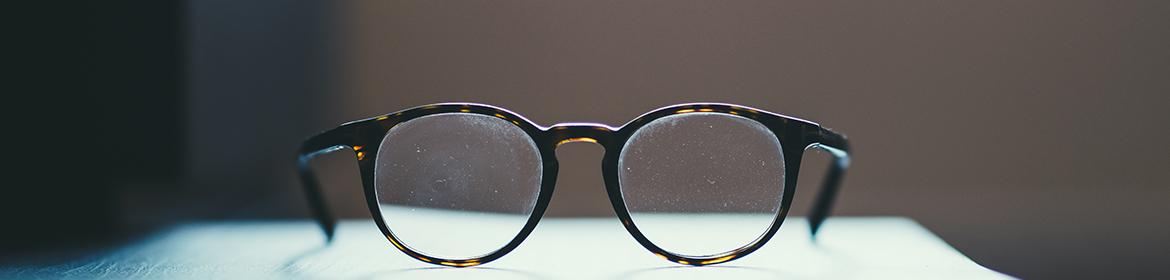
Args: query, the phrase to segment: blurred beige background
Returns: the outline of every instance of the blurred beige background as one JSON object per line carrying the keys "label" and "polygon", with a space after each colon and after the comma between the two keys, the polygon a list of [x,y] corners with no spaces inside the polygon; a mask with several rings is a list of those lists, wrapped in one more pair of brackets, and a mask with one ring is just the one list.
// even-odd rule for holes
{"label": "blurred beige background", "polygon": [[[888,1],[553,1],[355,1],[333,2],[197,1],[191,4],[189,91],[189,175],[194,185],[240,193],[248,203],[224,217],[307,217],[292,170],[294,148],[302,138],[345,122],[435,102],[470,101],[506,107],[544,125],[575,120],[619,125],[655,108],[681,102],[710,101],[736,103],[812,120],[849,136],[856,152],[834,213],[851,216],[897,215],[914,218],[981,265],[1027,279],[1153,278],[1167,275],[1170,249],[1170,112],[1170,3],[1159,1]],[[612,216],[600,178],[601,147],[575,142],[560,148],[561,176],[549,216]],[[334,211],[349,217],[367,217],[352,155],[331,154],[318,161]],[[794,215],[803,215],[829,155],[820,153],[804,164]]]}

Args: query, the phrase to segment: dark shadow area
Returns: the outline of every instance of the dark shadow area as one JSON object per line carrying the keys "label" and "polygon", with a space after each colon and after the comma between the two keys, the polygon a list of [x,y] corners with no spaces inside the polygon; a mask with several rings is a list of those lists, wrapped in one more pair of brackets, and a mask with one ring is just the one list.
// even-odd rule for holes
{"label": "dark shadow area", "polygon": [[32,250],[43,247],[63,247],[83,244],[88,240],[121,232],[120,193],[125,189],[160,191],[175,188],[185,159],[182,152],[185,119],[182,90],[185,7],[181,1],[122,1],[116,2],[60,1],[34,3],[11,9],[20,23],[11,42],[19,49],[14,53],[15,86],[6,90],[8,112],[14,115],[8,121],[9,160],[0,203],[6,230],[0,231],[0,247],[4,250]]}
{"label": "dark shadow area", "polygon": [[327,61],[328,5],[314,1],[124,1],[112,2],[68,1],[25,4],[11,9],[20,25],[16,29],[15,86],[6,91],[10,154],[13,164],[3,170],[8,181],[1,185],[0,208],[6,227],[0,234],[0,252],[29,255],[120,240],[162,226],[195,219],[270,218],[303,217],[307,212],[291,178],[295,146],[303,138],[323,128],[315,124],[330,74]]}

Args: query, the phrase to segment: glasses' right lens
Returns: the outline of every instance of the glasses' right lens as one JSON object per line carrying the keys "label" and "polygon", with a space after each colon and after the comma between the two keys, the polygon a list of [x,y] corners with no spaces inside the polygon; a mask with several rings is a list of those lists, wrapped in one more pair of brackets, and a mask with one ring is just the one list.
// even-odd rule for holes
{"label": "glasses' right lens", "polygon": [[634,132],[621,151],[619,158],[619,184],[626,207],[639,231],[660,248],[682,256],[709,256],[727,252],[751,244],[770,227],[781,205],[784,179],[784,159],[781,147],[776,136],[760,123],[744,117],[720,113],[688,113],[664,117],[653,121]]}
{"label": "glasses' right lens", "polygon": [[380,212],[387,227],[404,245],[430,256],[454,259],[471,259],[493,252],[506,245],[517,236],[533,212],[539,192],[542,173],[541,159],[534,142],[520,127],[497,117],[466,113],[446,113],[417,118],[398,125],[388,132],[378,149],[374,181]]}

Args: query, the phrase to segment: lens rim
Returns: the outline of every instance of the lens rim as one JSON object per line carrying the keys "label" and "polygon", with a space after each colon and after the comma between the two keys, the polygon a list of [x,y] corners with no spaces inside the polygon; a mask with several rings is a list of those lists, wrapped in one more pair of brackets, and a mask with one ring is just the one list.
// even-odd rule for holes
{"label": "lens rim", "polygon": [[[342,126],[350,125],[356,126],[351,135],[344,136],[356,139],[356,145],[350,145],[356,152],[362,177],[367,204],[375,222],[386,237],[396,248],[410,256],[421,261],[434,264],[459,267],[479,265],[495,260],[513,250],[531,233],[546,210],[552,194],[553,185],[556,181],[557,168],[556,159],[549,156],[555,154],[548,145],[543,145],[532,136],[544,133],[541,127],[519,115],[504,109],[487,105],[468,103],[446,103],[418,107],[374,118],[348,123]],[[497,117],[509,122],[523,130],[536,145],[542,166],[541,180],[536,203],[524,226],[512,240],[495,251],[471,258],[451,258],[429,255],[413,248],[403,242],[388,228],[382,215],[378,204],[375,185],[375,170],[379,146],[386,134],[399,125],[417,118],[444,113],[466,113]]]}
{"label": "lens rim", "polygon": [[[745,106],[722,103],[692,103],[672,105],[648,112],[618,128],[596,123],[565,123],[543,127],[509,110],[489,105],[473,103],[441,103],[413,108],[373,118],[347,123],[338,128],[307,140],[302,149],[324,149],[331,146],[352,148],[357,156],[367,203],[375,222],[388,240],[407,255],[424,262],[440,265],[461,267],[478,265],[493,261],[513,250],[531,233],[545,212],[551,199],[559,167],[554,149],[561,144],[574,141],[594,142],[603,146],[606,152],[602,160],[602,169],[607,192],[615,212],[628,232],[646,249],[659,256],[676,263],[699,266],[721,263],[741,258],[760,248],[777,232],[788,212],[796,186],[803,151],[831,138],[823,135],[824,129],[812,122]],[[529,219],[514,239],[496,251],[474,258],[454,259],[431,256],[404,245],[387,227],[379,211],[374,181],[377,150],[384,136],[397,125],[419,117],[436,114],[460,112],[499,117],[521,128],[535,143],[541,158],[543,170],[537,202]],[[634,132],[658,118],[693,112],[705,112],[737,115],[759,122],[771,131],[781,145],[785,164],[782,205],[768,230],[750,244],[724,253],[706,256],[683,256],[666,251],[649,241],[637,228],[625,206],[618,178],[618,159],[625,144]]]}
{"label": "lens rim", "polygon": [[[616,213],[632,236],[648,250],[663,258],[676,263],[699,266],[721,263],[741,258],[757,250],[775,235],[788,213],[796,187],[800,164],[804,150],[813,146],[820,137],[818,124],[808,121],[745,106],[719,103],[691,103],[664,107],[647,113],[624,125],[613,134],[621,141],[607,147],[606,155],[603,159],[603,170],[605,174],[610,198]],[[627,141],[633,136],[634,132],[660,118],[687,113],[716,113],[733,115],[747,118],[763,125],[777,138],[781,148],[785,165],[784,169],[783,194],[780,207],[770,226],[757,239],[739,248],[722,253],[702,256],[690,256],[676,254],[659,247],[642,234],[626,208],[618,177],[618,161]]]}
{"label": "lens rim", "polygon": [[[394,217],[404,217],[397,215],[390,215],[391,219],[385,219],[387,214],[383,208],[385,206],[384,201],[379,202],[379,213],[383,215],[383,220],[392,234],[403,246],[411,248],[412,251],[427,252],[423,253],[432,256],[448,256],[445,258],[451,258],[451,256],[469,256],[469,259],[479,258],[496,250],[500,247],[494,247],[490,250],[477,250],[472,254],[452,254],[452,252],[445,252],[430,250],[424,246],[418,245],[425,242],[419,242],[417,237],[419,233],[426,235],[430,238],[435,238],[436,233],[432,231],[426,231],[422,232],[414,231],[415,234],[409,234],[405,229],[411,227],[395,221]],[[471,117],[483,122],[492,122],[496,124],[505,125],[499,122],[509,123],[505,120],[501,120],[497,117],[480,114],[475,114],[459,112],[446,113],[429,114],[396,124],[391,130],[387,131],[386,135],[378,147],[379,151],[377,156],[381,157],[386,155],[382,153],[388,147],[392,147],[397,146],[391,136],[396,130],[405,128],[405,126],[411,126],[412,122],[417,122],[432,119],[431,125],[422,124],[422,127],[435,128],[434,121],[446,117],[466,118]],[[533,196],[530,200],[526,197],[522,203],[524,207],[534,206],[540,191],[540,181],[537,181],[535,185],[531,185],[527,183],[517,186],[522,188],[513,193],[522,196]],[[380,191],[394,192],[386,187],[389,182],[387,174],[378,175],[380,173],[386,171],[390,168],[385,163],[375,167],[375,174],[374,178],[376,186],[380,186],[382,188],[375,188],[375,193],[380,197],[385,198],[392,194],[385,193],[377,194]],[[522,147],[516,147],[515,149],[526,149],[531,148],[530,152],[535,154],[537,160],[537,164],[540,164],[541,155],[531,138],[526,132],[521,132],[512,140],[525,141]],[[457,129],[452,129],[448,127],[443,127],[441,132],[454,132],[459,130],[468,131],[473,131],[472,127],[465,127]],[[450,236],[450,238],[442,239],[438,239],[445,243],[453,240],[465,241],[468,239],[462,237]],[[483,160],[494,161],[498,161],[502,155],[484,157]],[[531,213],[517,213],[517,217],[531,218]],[[511,224],[508,228],[509,233],[521,228],[524,226],[516,227]],[[543,175],[533,173],[525,173],[523,177],[530,178],[528,175],[539,176]],[[529,169],[527,170],[536,171],[543,170],[543,167],[536,165],[535,170]],[[464,232],[447,232],[447,234],[453,234],[464,235]],[[490,242],[490,244],[481,244],[484,245],[503,245],[498,242]],[[515,235],[513,238],[508,240],[502,244],[514,242]],[[441,220],[432,219],[426,223],[434,223]],[[461,223],[450,223],[444,222],[450,225],[456,225]],[[499,129],[512,129],[507,127],[499,127]],[[415,123],[414,127],[418,128],[420,124]],[[482,231],[474,230],[471,232],[484,232]],[[505,241],[503,240],[493,239],[493,241]],[[512,153],[518,153],[514,149]],[[395,161],[392,157],[389,161]],[[527,219],[523,223],[528,224]],[[528,150],[522,153],[529,153]],[[399,136],[404,135],[399,132]],[[507,174],[513,172],[503,172]],[[535,190],[529,189],[535,187]],[[509,192],[500,192],[504,194]],[[434,149],[433,147],[428,149]],[[467,249],[467,247],[462,248]]]}
{"label": "lens rim", "polygon": [[[621,174],[623,166],[622,165],[622,156],[631,146],[640,134],[646,131],[639,129],[633,131],[628,139],[623,143],[622,148],[619,153],[616,154],[618,158],[618,164],[617,168],[619,175],[619,188],[624,190]],[[702,255],[696,255],[680,253],[675,251],[664,250],[680,256],[684,256],[692,258],[707,258],[713,256],[721,255],[726,252],[741,249],[749,244],[757,242],[760,236],[764,235],[764,231],[754,232],[755,238],[741,246],[737,247],[727,248],[728,250],[717,253]],[[757,125],[764,126],[757,121],[734,114],[723,114],[712,112],[689,112],[685,115],[695,115],[698,117],[712,117],[712,115],[716,116],[732,118],[737,118],[736,122],[742,120],[754,123],[753,125]],[[769,130],[766,137],[772,137],[771,141],[777,145],[775,152],[779,153],[780,158],[779,159],[780,164],[785,164],[783,149],[781,145],[773,132]],[[776,211],[779,212],[780,205],[784,197],[784,181],[778,181],[779,188],[778,201],[775,201],[777,207]],[[685,116],[682,114],[672,114],[658,117],[646,123],[649,125],[654,124],[657,122],[667,120],[671,118]],[[780,173],[778,179],[782,179],[785,178],[786,164],[779,169]],[[629,212],[631,212],[631,219],[633,219],[635,215],[630,210],[630,205],[627,203],[623,203],[624,208]],[[770,228],[772,223],[776,222],[774,215],[773,218],[765,228]],[[633,196],[627,196],[623,191],[622,193],[623,200],[629,197],[635,197]],[[642,229],[637,230],[642,234]],[[706,114],[706,116],[698,114]],[[656,247],[659,244],[655,243]]]}

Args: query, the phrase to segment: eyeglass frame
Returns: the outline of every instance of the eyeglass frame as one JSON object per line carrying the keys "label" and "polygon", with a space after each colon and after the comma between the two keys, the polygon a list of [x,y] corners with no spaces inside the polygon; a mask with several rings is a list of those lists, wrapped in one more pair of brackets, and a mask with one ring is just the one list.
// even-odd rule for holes
{"label": "eyeglass frame", "polygon": [[[620,127],[614,127],[597,123],[560,123],[547,127],[541,126],[514,112],[491,105],[472,103],[441,103],[416,107],[372,118],[349,122],[306,139],[298,151],[298,172],[314,217],[323,229],[328,243],[332,241],[337,221],[327,210],[320,188],[310,165],[310,159],[319,154],[346,149],[352,149],[357,157],[367,203],[373,218],[381,231],[394,246],[415,259],[432,264],[457,267],[475,266],[493,261],[512,251],[531,233],[546,211],[554,190],[558,171],[555,149],[562,144],[581,141],[600,144],[605,150],[602,162],[602,170],[608,196],[616,214],[628,232],[644,247],[655,254],[675,263],[698,266],[727,262],[746,256],[763,246],[776,233],[786,217],[794,195],[803,152],[809,148],[818,148],[830,152],[834,157],[808,217],[811,233],[814,239],[819,227],[829,215],[846,168],[850,165],[850,146],[847,138],[816,123],[745,106],[722,103],[685,103],[660,108],[644,114]],[[525,225],[508,244],[488,254],[468,259],[453,259],[428,256],[402,243],[387,226],[379,208],[374,180],[378,149],[386,134],[399,124],[421,117],[444,113],[469,113],[498,117],[521,128],[536,145],[541,158],[543,169],[537,202]],[[749,244],[727,252],[706,256],[685,256],[672,253],[655,245],[638,230],[624,202],[618,176],[618,159],[625,144],[637,130],[657,119],[675,115],[700,112],[729,114],[747,118],[763,124],[777,139],[781,147],[785,163],[784,190],[781,206],[767,231]]]}

